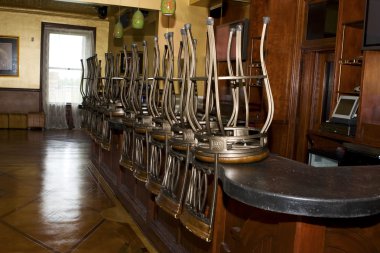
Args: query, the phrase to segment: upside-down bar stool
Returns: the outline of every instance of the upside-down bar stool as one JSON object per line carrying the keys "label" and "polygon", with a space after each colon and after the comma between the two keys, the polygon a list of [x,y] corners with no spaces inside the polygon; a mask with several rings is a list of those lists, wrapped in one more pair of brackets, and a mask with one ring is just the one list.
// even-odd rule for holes
{"label": "upside-down bar stool", "polygon": [[121,55],[117,53],[116,62],[112,53],[106,53],[105,58],[106,58],[105,75],[105,82],[104,95],[106,106],[105,110],[103,114],[102,134],[101,147],[104,149],[109,151],[111,146],[111,131],[109,125],[109,119],[117,117],[122,117],[124,114],[120,98],[121,96],[121,89],[123,77],[120,76],[120,67]]}
{"label": "upside-down bar stool", "polygon": [[151,143],[150,143],[148,171],[147,178],[146,187],[152,194],[158,195],[161,189],[164,172],[166,166],[166,162],[168,150],[168,141],[171,137],[172,134],[169,122],[164,116],[162,112],[162,90],[160,86],[163,81],[165,81],[167,61],[168,61],[168,48],[166,44],[162,60],[163,69],[162,71],[163,75],[160,77],[160,51],[157,36],[153,39],[155,43],[154,48],[154,58],[153,63],[154,73],[150,87],[150,91],[148,101],[148,111],[151,116],[152,114],[153,127],[150,133],[151,137],[150,136]]}
{"label": "upside-down bar stool", "polygon": [[90,118],[90,92],[89,92],[93,78],[94,72],[92,64],[92,57],[86,58],[86,69],[85,67],[82,58],[81,61],[82,77],[80,85],[80,92],[82,97],[81,112],[81,128],[85,129],[88,133],[90,128],[91,123]]}
{"label": "upside-down bar stool", "polygon": [[[143,41],[143,54],[142,59],[138,58],[138,49],[135,44],[132,48],[132,53],[136,57],[132,57],[134,66],[136,64],[136,77],[133,83],[134,97],[138,99],[133,100],[133,105],[136,109],[137,115],[136,113],[134,128],[135,151],[134,162],[134,177],[139,180],[145,182],[147,181],[147,177],[149,160],[150,134],[153,126],[152,115],[150,115],[148,109],[149,93],[149,81],[147,76],[148,72],[148,54],[146,41]],[[142,60],[142,75],[139,77],[138,69],[140,59]]]}
{"label": "upside-down bar stool", "polygon": [[112,53],[105,53],[105,66],[104,87],[104,105],[102,115],[102,129],[100,142],[101,148],[106,150],[110,150],[110,145],[111,137],[109,125],[109,120],[111,116],[112,112],[112,108],[113,100],[116,99],[112,93],[113,89],[113,81],[112,79],[114,75],[114,57]]}
{"label": "upside-down bar stool", "polygon": [[[182,211],[183,202],[187,185],[189,172],[188,168],[192,155],[191,150],[195,144],[194,131],[189,123],[190,121],[189,107],[194,111],[197,106],[197,102],[196,85],[190,78],[195,72],[195,48],[192,48],[195,42],[192,38],[190,24],[187,24],[181,31],[182,41],[179,56],[183,53],[183,65],[180,64],[182,58],[178,57],[178,79],[180,86],[179,110],[174,118],[169,116],[174,114],[169,110],[173,107],[170,104],[170,93],[165,97],[167,98],[164,104],[164,110],[172,126],[173,135],[169,142],[169,147],[161,190],[156,199],[156,203],[165,211],[175,218],[178,218]],[[190,59],[194,64],[190,65]],[[170,92],[169,88],[166,92]],[[170,41],[169,48],[171,43]]]}
{"label": "upside-down bar stool", "polygon": [[[173,127],[181,121],[182,121],[181,117],[173,109],[173,104],[176,104],[174,93],[174,81],[178,81],[181,96],[182,96],[185,80],[187,61],[187,50],[182,30],[181,29],[182,39],[179,50],[177,63],[178,73],[178,78],[173,78],[174,66],[174,59],[173,36],[172,32],[165,34],[165,38],[168,46],[167,69],[165,78],[165,82],[162,99],[162,115],[165,120],[167,132],[170,133],[170,139],[166,139],[165,167],[163,172],[163,176],[160,190],[155,200],[158,206],[173,217],[177,218],[181,208],[181,182],[186,176],[187,172],[184,168],[185,156],[179,152],[174,152],[171,146],[175,137],[173,135]],[[184,54],[183,61],[185,62],[181,66],[181,60],[182,54]],[[182,111],[181,104],[179,104],[179,110]],[[182,97],[180,97],[179,102],[182,103]]]}
{"label": "upside-down bar stool", "polygon": [[[229,76],[223,77],[218,77],[216,58],[215,42],[213,26],[214,22],[213,18],[208,18],[207,24],[208,28],[208,41],[210,49],[210,61],[208,77],[208,84],[207,89],[213,88],[215,92],[216,119],[218,125],[217,129],[210,127],[210,110],[206,108],[206,129],[196,133],[196,139],[199,140],[194,152],[196,160],[194,161],[185,202],[183,213],[180,218],[185,227],[204,240],[209,241],[212,239],[218,185],[219,163],[249,163],[265,159],[269,153],[267,146],[267,140],[266,133],[272,120],[273,114],[273,100],[269,84],[264,58],[264,45],[266,30],[270,18],[265,17],[262,32],[260,47],[261,75],[255,76],[245,76],[243,72],[243,66],[241,56],[241,40],[242,26],[240,25],[230,30],[227,53],[228,57],[227,59]],[[266,121],[261,129],[255,129],[249,126],[249,114],[247,89],[248,79],[262,79],[265,87],[268,107],[268,113]],[[233,102],[233,109],[232,114],[227,123],[222,121],[218,93],[218,80],[228,80],[231,87]],[[236,48],[235,72],[234,74],[230,59],[231,51],[232,37],[236,32]],[[245,119],[242,126],[238,124],[239,106],[241,102],[245,107]],[[211,99],[207,90],[206,99],[206,106],[208,100]],[[242,92],[243,94],[243,101],[238,100]]]}
{"label": "upside-down bar stool", "polygon": [[[85,110],[88,97],[88,96],[85,92],[85,86],[87,86],[88,79],[89,79],[88,75],[89,73],[87,65],[85,66],[87,67],[85,70],[83,59],[80,60],[81,64],[81,76],[80,89],[80,93],[82,97],[82,102],[79,108],[81,109],[80,112],[80,121],[81,127],[82,129],[86,129],[86,120],[85,122],[86,116],[86,112]],[[85,73],[86,71],[86,75]]]}
{"label": "upside-down bar stool", "polygon": [[96,57],[92,59],[94,67],[95,73],[94,71],[94,76],[91,88],[92,99],[91,104],[91,126],[90,130],[91,136],[96,143],[99,144],[101,143],[103,127],[103,114],[105,105],[104,92],[104,82],[105,78],[101,76],[101,61]]}
{"label": "upside-down bar stool", "polygon": [[85,89],[85,93],[87,93],[87,96],[85,102],[86,119],[85,117],[86,125],[86,130],[91,137],[92,137],[93,122],[93,114],[95,103],[95,99],[93,91],[93,86],[96,85],[96,77],[97,59],[97,55],[93,55],[95,56],[90,57],[87,59],[88,71],[88,81]]}
{"label": "upside-down bar stool", "polygon": [[127,169],[133,172],[133,165],[134,147],[135,143],[134,138],[134,134],[135,112],[132,106],[132,95],[131,91],[132,83],[134,79],[135,71],[136,66],[132,62],[132,58],[137,56],[128,57],[127,51],[127,47],[125,44],[124,49],[124,60],[125,68],[124,77],[122,81],[121,100],[123,106],[124,114],[124,118],[122,119],[123,125],[123,140],[121,156],[119,163],[122,167]]}

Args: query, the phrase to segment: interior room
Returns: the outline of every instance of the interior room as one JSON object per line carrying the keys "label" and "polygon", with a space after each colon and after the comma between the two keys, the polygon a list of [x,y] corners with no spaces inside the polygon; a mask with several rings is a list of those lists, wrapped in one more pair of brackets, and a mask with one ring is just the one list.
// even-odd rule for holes
{"label": "interior room", "polygon": [[234,0],[0,0],[0,232],[1,252],[258,252],[283,253],[380,252],[380,84],[380,26],[380,0],[300,0],[296,1]]}

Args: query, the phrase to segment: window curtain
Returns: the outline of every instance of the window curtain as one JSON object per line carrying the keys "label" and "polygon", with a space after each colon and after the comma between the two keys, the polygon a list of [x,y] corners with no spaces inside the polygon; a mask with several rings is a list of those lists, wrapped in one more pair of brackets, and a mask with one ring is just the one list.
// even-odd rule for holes
{"label": "window curtain", "polygon": [[[71,71],[76,72],[75,76],[78,86],[73,86],[71,91],[67,91],[64,84],[56,83],[49,84],[49,51],[51,34],[72,35],[84,36],[85,39],[82,40],[84,50],[82,52],[82,59],[86,59],[94,54],[94,31],[92,30],[73,29],[69,28],[55,27],[49,24],[50,25],[44,27],[43,47],[42,80],[42,87],[43,107],[46,117],[46,129],[64,129],[68,128],[66,117],[66,106],[69,102],[72,107],[72,116],[75,129],[76,128],[80,128],[80,117],[78,107],[81,102],[78,98],[80,95],[80,82],[81,70]],[[71,95],[52,100],[51,95],[49,96],[50,89],[54,91],[57,95],[66,92],[65,94],[72,93]],[[74,96],[77,98],[73,100]]]}

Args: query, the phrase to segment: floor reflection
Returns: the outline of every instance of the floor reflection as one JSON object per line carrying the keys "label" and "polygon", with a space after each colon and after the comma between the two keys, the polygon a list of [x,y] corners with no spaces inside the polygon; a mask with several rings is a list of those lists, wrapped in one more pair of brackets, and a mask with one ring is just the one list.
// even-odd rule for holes
{"label": "floor reflection", "polygon": [[16,131],[0,130],[0,253],[25,252],[80,252],[96,252],[118,253],[126,245],[136,245],[137,250],[145,247],[135,232],[137,225],[132,225],[133,221],[129,220],[129,224],[110,221],[102,216],[103,211],[115,206],[115,200],[109,197],[88,169],[89,162],[90,142],[87,135],[81,131],[34,131],[20,130]]}

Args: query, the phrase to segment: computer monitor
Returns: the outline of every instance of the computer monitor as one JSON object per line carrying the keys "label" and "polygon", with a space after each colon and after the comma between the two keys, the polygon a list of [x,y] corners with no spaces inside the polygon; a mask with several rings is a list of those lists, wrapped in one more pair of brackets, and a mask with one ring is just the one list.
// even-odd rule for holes
{"label": "computer monitor", "polygon": [[356,114],[358,106],[358,102],[359,98],[358,96],[345,95],[341,95],[339,98],[338,102],[333,112],[331,121],[338,123],[343,123],[352,124],[352,120],[356,118]]}

